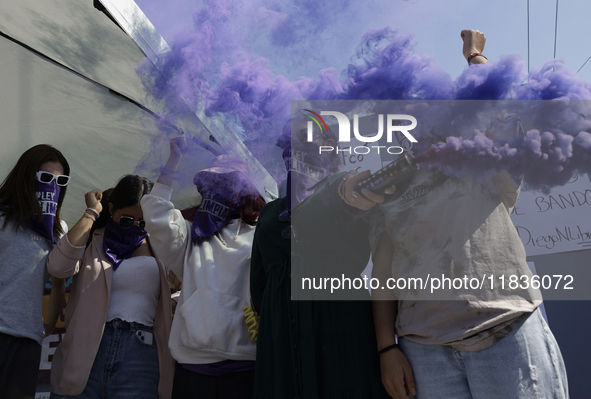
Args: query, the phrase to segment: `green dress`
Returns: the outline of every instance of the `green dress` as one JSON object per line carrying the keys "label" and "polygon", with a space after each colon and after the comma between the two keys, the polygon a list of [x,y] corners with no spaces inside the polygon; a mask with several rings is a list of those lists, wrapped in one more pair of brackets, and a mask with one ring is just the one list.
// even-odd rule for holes
{"label": "green dress", "polygon": [[332,301],[307,300],[303,301],[291,301],[292,255],[308,271],[321,270],[323,275],[332,274],[339,277],[343,274],[352,279],[360,276],[368,261],[369,254],[367,213],[346,205],[336,191],[343,175],[336,175],[316,190],[315,194],[292,211],[292,219],[297,239],[293,241],[282,236],[282,231],[290,224],[279,220],[278,216],[287,207],[285,198],[276,200],[266,205],[260,214],[254,239],[251,266],[251,294],[254,306],[260,314],[255,377],[255,399],[308,399],[389,398],[381,381],[371,306],[367,290],[355,290],[356,298],[366,300]]}

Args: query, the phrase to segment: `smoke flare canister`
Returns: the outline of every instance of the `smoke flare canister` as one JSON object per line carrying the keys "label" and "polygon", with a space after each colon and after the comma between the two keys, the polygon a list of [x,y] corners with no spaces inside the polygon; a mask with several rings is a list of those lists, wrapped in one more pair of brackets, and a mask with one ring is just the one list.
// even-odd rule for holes
{"label": "smoke flare canister", "polygon": [[357,184],[354,188],[355,191],[360,192],[363,188],[378,194],[383,194],[385,189],[392,186],[400,186],[411,178],[419,169],[411,155],[404,155]]}

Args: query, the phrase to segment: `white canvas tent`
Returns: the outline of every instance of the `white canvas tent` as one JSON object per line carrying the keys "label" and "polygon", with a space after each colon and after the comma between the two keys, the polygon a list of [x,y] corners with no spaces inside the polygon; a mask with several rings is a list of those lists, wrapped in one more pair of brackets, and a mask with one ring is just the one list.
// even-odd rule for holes
{"label": "white canvas tent", "polygon": [[[168,154],[168,138],[178,134],[175,128],[159,123],[154,114],[161,111],[136,74],[135,68],[147,55],[166,50],[166,45],[138,8],[133,18],[135,30],[129,30],[131,37],[110,15],[95,8],[92,0],[2,0],[0,4],[0,181],[5,177],[23,152],[36,144],[47,143],[61,150],[70,163],[72,178],[61,214],[71,228],[85,210],[84,194],[94,188],[105,189],[113,186],[123,174],[137,173],[155,180]],[[237,142],[220,117],[202,122],[194,113],[187,118],[183,127],[189,138],[197,139],[202,145],[192,144],[183,160],[180,178],[190,182],[193,174],[202,168],[218,153],[233,153],[248,161],[255,182],[268,199],[276,195],[276,183],[241,142]],[[45,338],[42,346],[41,381],[48,376],[51,356],[59,339],[59,333]],[[173,200],[178,208],[194,204],[197,196],[194,185],[176,185]],[[118,1],[117,5],[135,6],[132,0]],[[39,392],[48,391],[47,383],[42,383],[38,388]],[[222,146],[208,140],[211,134]],[[152,50],[144,40],[156,45]]]}
{"label": "white canvas tent", "polygon": [[[84,210],[83,194],[94,188],[106,189],[113,186],[121,175],[137,172],[155,180],[168,150],[167,137],[174,135],[174,131],[154,127],[157,122],[151,111],[158,112],[156,104],[145,90],[134,69],[144,58],[146,53],[166,50],[166,44],[131,0],[105,2],[120,18],[125,9],[134,11],[131,38],[109,15],[96,9],[92,1],[52,0],[4,0],[0,5],[0,176],[5,177],[24,150],[42,142],[53,145],[62,151],[70,163],[73,179],[69,187],[62,214],[71,227]],[[222,146],[209,142],[215,153],[231,152],[247,160],[261,191],[269,198],[276,196],[276,184],[241,142],[236,142],[221,119],[206,121],[207,126],[194,116],[191,136],[207,140],[211,132]],[[192,173],[205,166],[212,156],[212,152],[199,148],[188,160]],[[175,197],[180,205],[188,205],[195,188],[187,188],[186,194]],[[151,49],[146,42],[158,44]]]}

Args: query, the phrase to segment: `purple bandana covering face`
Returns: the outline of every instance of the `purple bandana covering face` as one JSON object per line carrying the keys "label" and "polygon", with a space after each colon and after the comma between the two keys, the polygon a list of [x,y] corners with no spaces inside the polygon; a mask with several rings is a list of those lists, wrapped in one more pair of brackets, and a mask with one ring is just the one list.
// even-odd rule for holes
{"label": "purple bandana covering face", "polygon": [[193,220],[193,225],[192,237],[193,241],[199,238],[210,236],[220,230],[227,225],[229,221],[240,217],[238,205],[233,203],[233,196],[231,192],[224,194],[213,190],[210,192],[206,192]]}
{"label": "purple bandana covering face", "polygon": [[131,257],[135,251],[142,243],[147,236],[147,232],[139,230],[139,228],[135,225],[127,229],[123,228],[111,218],[108,222],[105,228],[103,246],[104,251],[108,259],[112,262],[114,271],[118,268],[122,261]]}
{"label": "purple bandana covering face", "polygon": [[35,179],[34,184],[36,196],[39,201],[43,217],[41,221],[38,220],[36,216],[33,216],[31,223],[31,228],[54,244],[56,243],[53,236],[54,228],[54,223],[57,211],[59,194],[60,194],[60,187],[56,184],[55,180],[50,183],[42,183],[36,180]]}
{"label": "purple bandana covering face", "polygon": [[232,155],[225,154],[214,158],[210,167],[197,173],[194,177],[193,182],[202,196],[202,202],[194,216],[192,228],[192,238],[194,242],[198,239],[209,236],[220,230],[232,220],[240,217],[240,201],[243,196],[256,193],[256,189],[252,185],[248,177],[248,165],[237,157]]}

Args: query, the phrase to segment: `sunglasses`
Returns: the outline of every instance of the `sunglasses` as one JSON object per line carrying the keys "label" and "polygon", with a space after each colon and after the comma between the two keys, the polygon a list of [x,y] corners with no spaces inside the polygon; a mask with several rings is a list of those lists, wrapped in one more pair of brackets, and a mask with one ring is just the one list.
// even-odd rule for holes
{"label": "sunglasses", "polygon": [[130,228],[137,223],[138,227],[141,231],[145,231],[145,222],[143,219],[137,221],[133,218],[128,216],[121,216],[119,219],[119,224],[122,228],[126,229]]}
{"label": "sunglasses", "polygon": [[67,186],[71,178],[70,176],[66,175],[57,175],[57,176],[52,173],[43,171],[38,171],[36,175],[37,180],[42,183],[48,184],[55,180],[58,186]]}

